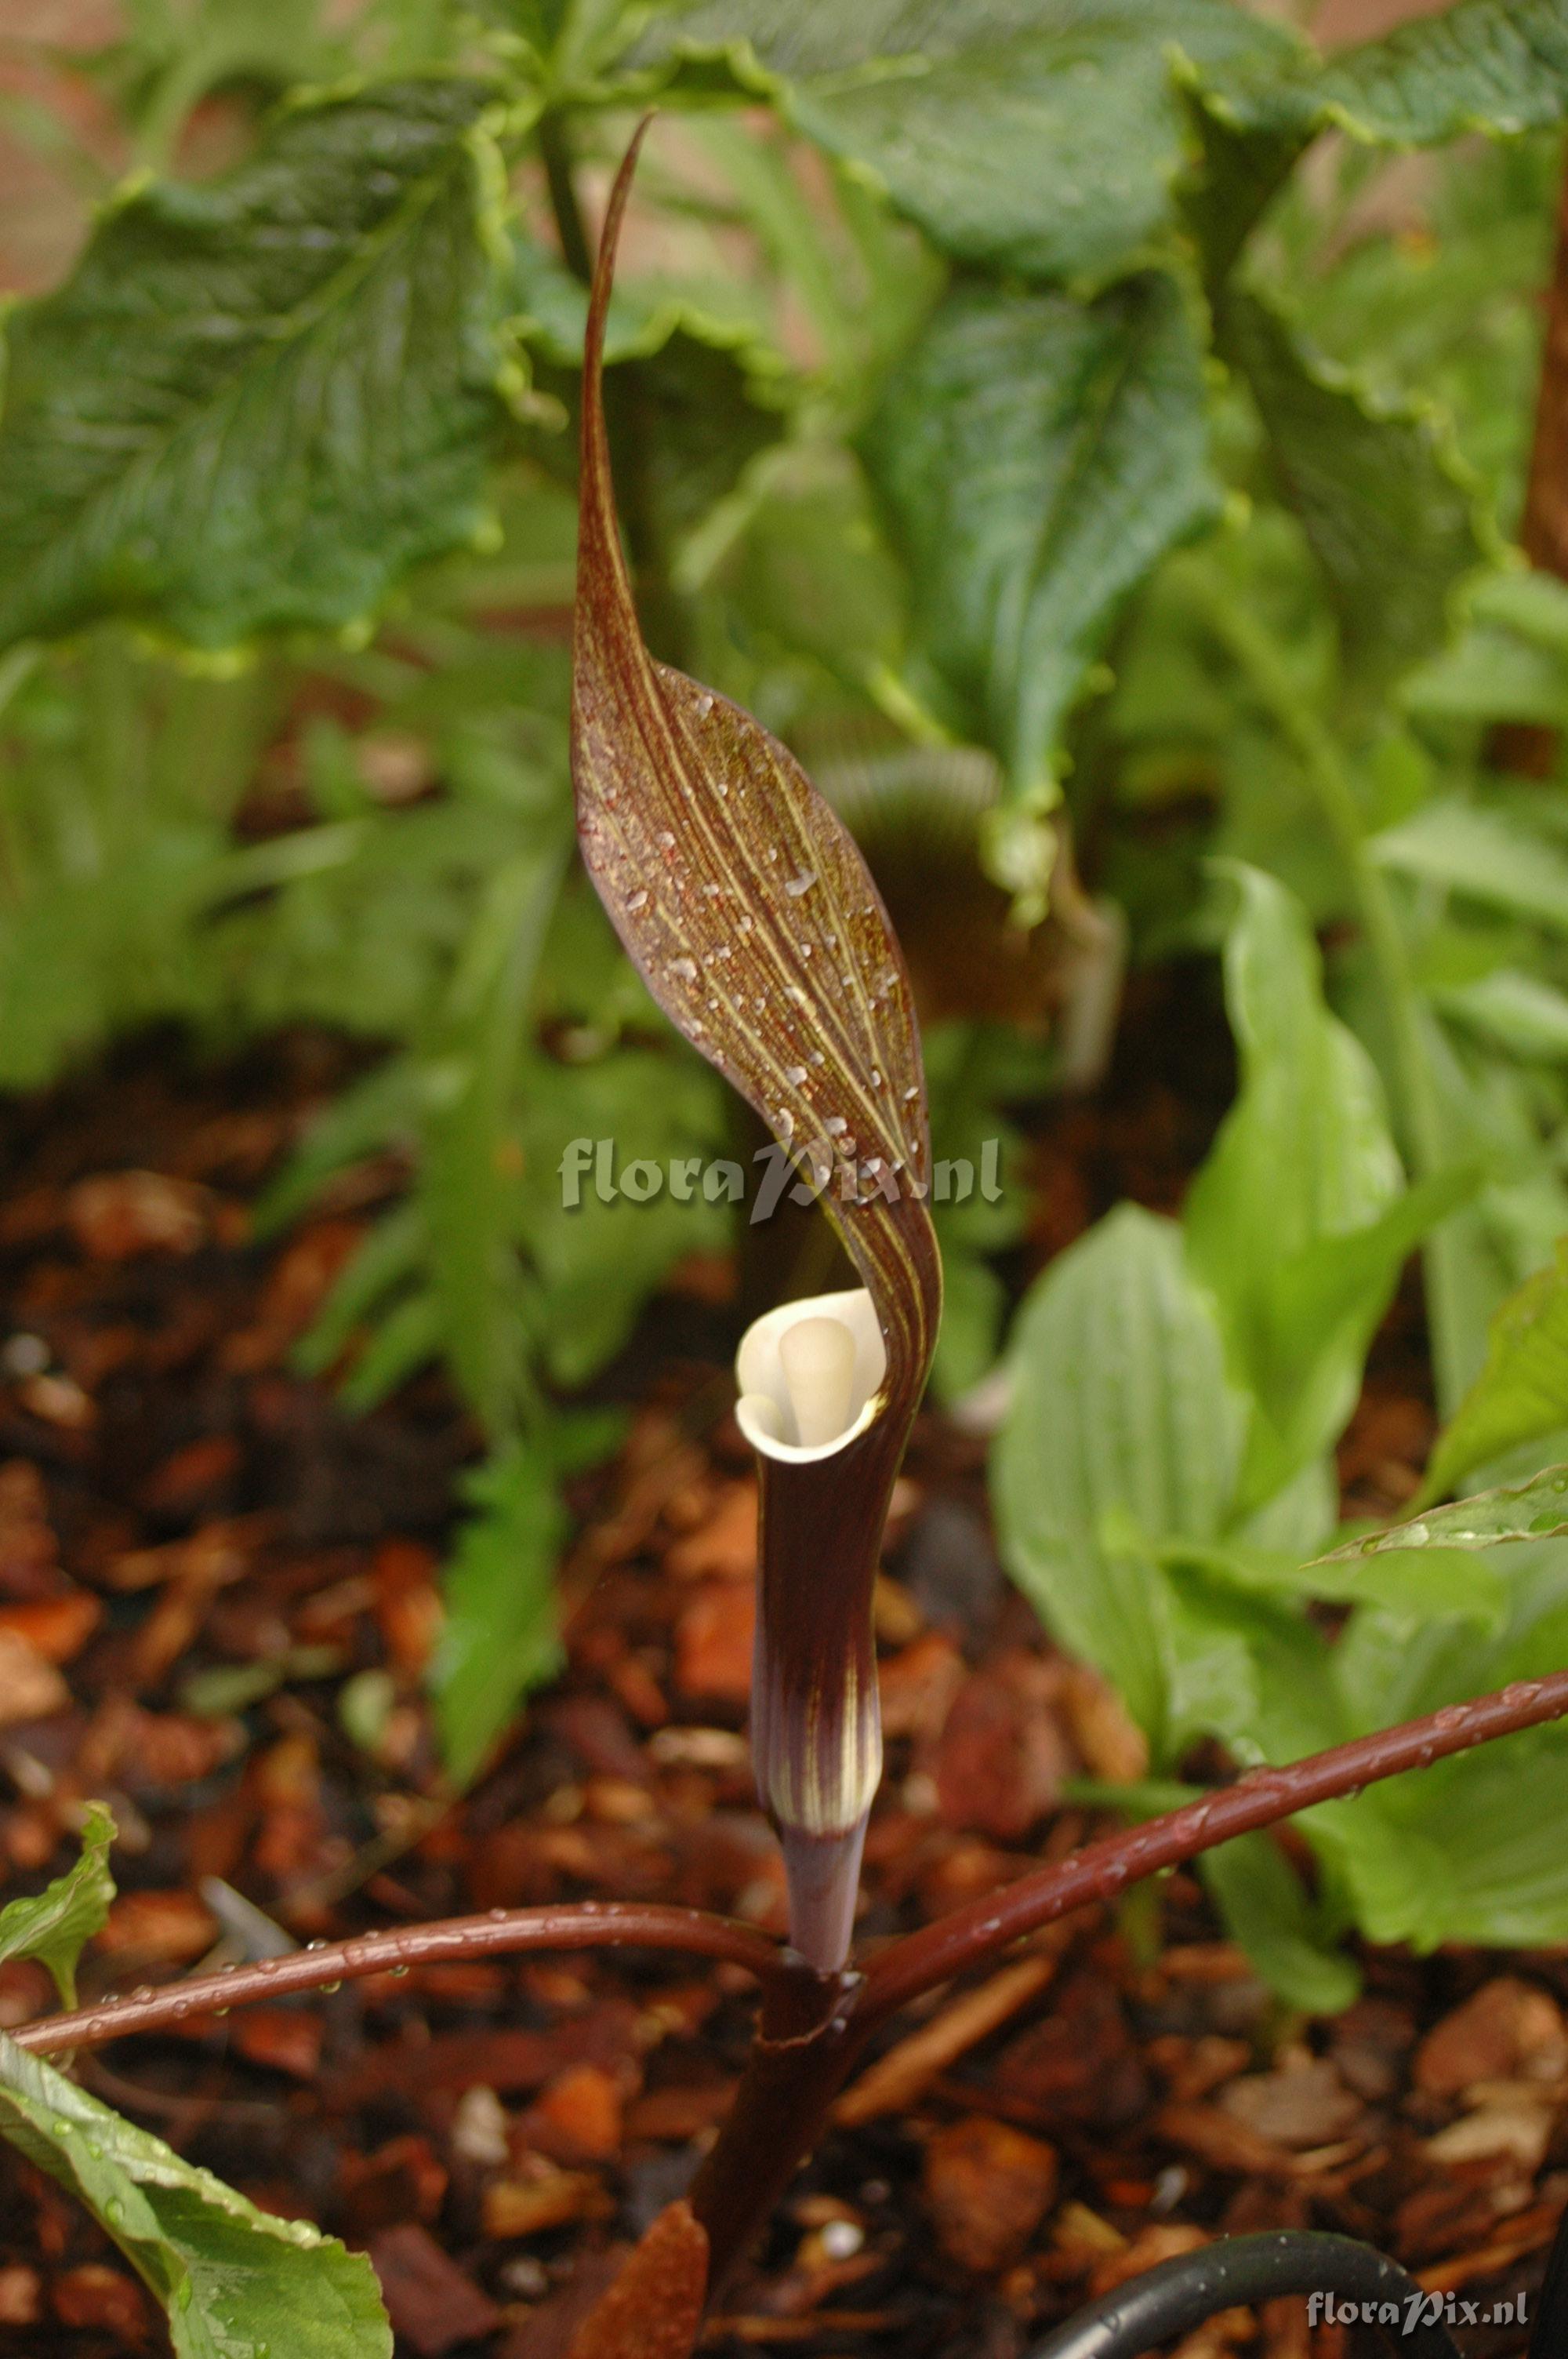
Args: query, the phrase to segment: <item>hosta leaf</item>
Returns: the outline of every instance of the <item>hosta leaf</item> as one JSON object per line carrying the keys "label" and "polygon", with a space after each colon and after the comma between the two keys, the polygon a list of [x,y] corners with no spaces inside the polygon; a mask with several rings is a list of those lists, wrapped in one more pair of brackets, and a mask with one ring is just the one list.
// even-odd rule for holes
{"label": "hosta leaf", "polygon": [[1560,1243],[1554,1263],[1535,1274],[1497,1313],[1490,1327],[1487,1364],[1434,1447],[1422,1488],[1423,1502],[1452,1493],[1472,1468],[1486,1465],[1517,1446],[1568,1426],[1568,1239]]}
{"label": "hosta leaf", "polygon": [[116,1833],[114,1821],[103,1805],[90,1805],[83,1823],[81,1854],[71,1868],[36,1897],[16,1898],[0,1912],[0,1962],[23,1957],[39,1959],[50,1973],[65,2006],[76,2005],[75,1971],[82,1945],[103,1927],[115,1890],[108,1864],[108,1852]]}
{"label": "hosta leaf", "polygon": [[710,87],[716,64],[741,89],[773,97],[806,136],[875,178],[943,249],[960,257],[1040,278],[1103,277],[1163,230],[1185,143],[1172,68],[1178,53],[1206,71],[1293,61],[1297,49],[1283,32],[1227,0],[705,0],[702,5],[661,13],[623,64],[664,79],[678,69]]}
{"label": "hosta leaf", "polygon": [[1242,1504],[1258,1506],[1335,1440],[1354,1403],[1367,1346],[1409,1252],[1476,1182],[1468,1172],[1437,1176],[1418,1190],[1405,1191],[1377,1075],[1363,1048],[1324,1004],[1320,955],[1300,903],[1272,876],[1237,864],[1240,902],[1225,943],[1227,1003],[1241,1060],[1241,1090],[1186,1201],[1185,1227],[1194,1267],[1218,1304],[1232,1368],[1255,1400]]}
{"label": "hosta leaf", "polygon": [[1244,1402],[1227,1379],[1220,1333],[1208,1301],[1188,1276],[1176,1224],[1126,1205],[1057,1258],[1033,1288],[1019,1316],[1010,1353],[1013,1391],[993,1459],[992,1484],[1002,1556],[1011,1574],[1063,1643],[1097,1663],[1118,1685],[1160,1749],[1166,1741],[1170,1688],[1177,1669],[1168,1597],[1155,1553],[1168,1539],[1216,1540],[1229,1513],[1245,1420]]}
{"label": "hosta leaf", "polygon": [[1568,1532],[1568,1466],[1550,1467],[1522,1484],[1503,1486],[1427,1512],[1411,1520],[1390,1527],[1331,1551],[1323,1562],[1343,1561],[1391,1549],[1408,1550],[1431,1546],[1444,1549],[1486,1549],[1501,1542],[1550,1539]]}
{"label": "hosta leaf", "polygon": [[474,81],[429,77],[292,106],[276,116],[257,154],[219,182],[133,187],[106,215],[68,283],[14,316],[0,442],[0,641],[67,630],[107,611],[131,614],[205,649],[225,649],[268,627],[341,627],[366,618],[407,566],[470,540],[487,521],[486,462],[505,411],[496,322],[503,276],[491,215],[501,169],[487,124],[494,92]]}
{"label": "hosta leaf", "polygon": [[1227,120],[1251,130],[1292,129],[1303,136],[1331,125],[1365,142],[1418,146],[1440,143],[1474,129],[1502,135],[1558,122],[1568,110],[1568,18],[1560,0],[1459,0],[1319,64],[1300,59],[1291,71],[1259,71],[1255,61],[1227,62],[1213,78],[1207,96]]}
{"label": "hosta leaf", "polygon": [[1447,633],[1450,592],[1458,578],[1492,552],[1495,538],[1485,519],[1476,484],[1459,458],[1447,421],[1429,406],[1409,399],[1378,399],[1344,369],[1304,348],[1272,307],[1249,294],[1227,298],[1219,313],[1224,350],[1247,378],[1268,436],[1273,468],[1285,501],[1296,511],[1325,581],[1338,621],[1345,671],[1359,690],[1369,693],[1429,653]]}
{"label": "hosta leaf", "polygon": [[87,2206],[165,2308],[175,2359],[391,2359],[392,2338],[370,2262],[302,2221],[282,2219],[264,2211],[92,2097],[44,2061],[0,2035],[0,2135]]}
{"label": "hosta leaf", "polygon": [[1219,491],[1208,470],[1203,359],[1180,288],[1166,274],[1151,272],[1086,306],[1059,296],[962,284],[945,300],[896,374],[862,442],[871,474],[912,570],[917,652],[962,734],[990,745],[1004,762],[1014,796],[1027,796],[1047,778],[1065,714],[1120,603],[1167,548],[1218,512]]}

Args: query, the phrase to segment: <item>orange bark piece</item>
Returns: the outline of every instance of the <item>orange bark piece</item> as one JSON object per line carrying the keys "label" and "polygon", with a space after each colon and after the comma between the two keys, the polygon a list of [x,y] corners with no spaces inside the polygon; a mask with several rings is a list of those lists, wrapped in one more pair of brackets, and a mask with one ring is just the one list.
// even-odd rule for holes
{"label": "orange bark piece", "polygon": [[939,2243],[951,2259],[978,2276],[989,2275],[1019,2259],[1056,2192],[1057,2159],[1054,2147],[989,2115],[975,2114],[943,2126],[933,2135],[926,2148],[924,2175],[925,2195]]}
{"label": "orange bark piece", "polygon": [[18,1634],[0,1630],[0,1728],[45,1718],[63,1710],[70,1704],[70,1694],[58,1669]]}
{"label": "orange bark piece", "polygon": [[89,1592],[79,1590],[67,1594],[0,1608],[0,1629],[18,1636],[51,1664],[59,1665],[73,1659],[102,1618],[102,1602]]}
{"label": "orange bark piece", "polygon": [[707,2286],[708,2249],[707,2234],[685,2200],[667,2206],[643,2237],[616,2279],[581,2326],[570,2347],[569,2359],[688,2359],[697,2342]]}
{"label": "orange bark piece", "polygon": [[312,2011],[266,2007],[245,2010],[235,2017],[231,2033],[235,2049],[250,2062],[281,2071],[306,2082],[314,2080],[319,2066],[324,2029],[319,2016]]}
{"label": "orange bark piece", "polygon": [[60,2324],[74,2330],[96,2330],[139,2347],[146,2336],[149,2321],[146,2299],[138,2284],[124,2272],[104,2265],[86,2264],[67,2271],[55,2279],[52,2289],[53,2307]]}
{"label": "orange bark piece", "polygon": [[756,1613],[754,1590],[736,1582],[706,1582],[681,1613],[676,1634],[676,1678],[681,1690],[688,1696],[742,1702],[750,1695]]}
{"label": "orange bark piece", "polygon": [[757,1560],[758,1513],[757,1484],[745,1479],[724,1489],[712,1511],[695,1529],[684,1535],[665,1554],[665,1568],[675,1579],[692,1580],[713,1577],[730,1580],[750,1579],[755,1571]]}
{"label": "orange bark piece", "polygon": [[1035,1954],[1004,1967],[977,1988],[963,1993],[876,2061],[837,2103],[834,2118],[842,2125],[853,2126],[907,2107],[935,2078],[1040,1993],[1055,1972],[1055,1956]]}
{"label": "orange bark piece", "polygon": [[485,2234],[495,2241],[526,2236],[580,2219],[604,2217],[612,2207],[598,2175],[589,2170],[550,2169],[535,2176],[504,2176],[492,2180],[482,2191],[482,2217]]}
{"label": "orange bark piece", "polygon": [[67,1220],[80,1247],[92,1260],[110,1262],[127,1260],[149,1250],[185,1255],[194,1251],[207,1232],[211,1201],[205,1190],[166,1174],[133,1169],[98,1175],[78,1182],[67,1198]]}
{"label": "orange bark piece", "polygon": [[617,2154],[622,2139],[622,2110],[621,2085],[610,2072],[590,2062],[568,2069],[542,2093],[535,2108],[557,2137],[583,2159],[607,2159]]}
{"label": "orange bark piece", "polygon": [[1413,2075],[1417,2086],[1432,2096],[1454,2096],[1476,2082],[1522,2078],[1552,2082],[1568,2068],[1568,2031],[1557,2003],[1547,1992],[1509,1974],[1494,1978],[1442,2019],[1422,2040],[1414,2058]]}
{"label": "orange bark piece", "polygon": [[111,1952],[132,1951],[139,1956],[182,1963],[200,1956],[214,1941],[219,1929],[217,1919],[195,1895],[180,1889],[132,1891],[120,1895],[111,1907],[108,1919],[96,1939],[103,1949]]}

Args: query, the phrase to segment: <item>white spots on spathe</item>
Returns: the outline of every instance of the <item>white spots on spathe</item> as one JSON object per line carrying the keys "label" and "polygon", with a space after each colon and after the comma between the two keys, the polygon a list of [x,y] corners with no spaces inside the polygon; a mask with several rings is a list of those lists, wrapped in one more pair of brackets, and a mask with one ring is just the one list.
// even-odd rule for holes
{"label": "white spots on spathe", "polygon": [[818,1067],[824,1066],[826,1061],[825,1053],[819,1049],[810,1052],[810,1063]]}
{"label": "white spots on spathe", "polygon": [[907,1104],[914,1102],[920,1097],[920,1091],[918,1085],[908,1087],[903,1093],[903,1102]]}
{"label": "white spots on spathe", "polygon": [[784,995],[795,1004],[804,1006],[808,1004],[807,995],[804,989],[797,985],[792,984],[784,987]]}
{"label": "white spots on spathe", "polygon": [[880,1070],[873,1067],[871,1072],[871,1086],[874,1089],[881,1089],[883,1085],[883,1078]]}
{"label": "white spots on spathe", "polygon": [[678,957],[668,961],[668,972],[678,979],[689,983],[695,982],[697,978],[698,971],[696,962],[688,957]]}
{"label": "white spots on spathe", "polygon": [[646,889],[640,889],[628,897],[625,906],[629,912],[636,913],[647,905],[650,896]]}
{"label": "white spots on spathe", "polygon": [[731,958],[733,954],[732,948],[730,944],[724,943],[717,946],[712,955],[713,959],[719,961],[727,961]]}
{"label": "white spots on spathe", "polygon": [[738,919],[739,930],[745,934],[753,930],[754,921],[750,915],[742,913]]}
{"label": "white spots on spathe", "polygon": [[701,889],[706,897],[714,898],[721,897],[723,887],[715,882],[705,883]]}
{"label": "white spots on spathe", "polygon": [[798,898],[809,891],[816,881],[816,873],[807,868],[785,882],[785,891],[788,896]]}
{"label": "white spots on spathe", "polygon": [[729,783],[721,777],[715,779],[715,788],[718,795],[721,798],[727,798],[730,791]]}
{"label": "white spots on spathe", "polygon": [[837,933],[827,932],[825,937],[826,945],[830,951],[837,950],[838,939]]}
{"label": "white spots on spathe", "polygon": [[655,836],[655,842],[662,850],[673,850],[676,846],[676,840],[673,832],[667,830],[660,830]]}
{"label": "white spots on spathe", "polygon": [[834,1115],[825,1118],[824,1128],[830,1136],[838,1137],[846,1133],[848,1126],[846,1118],[840,1115]]}
{"label": "white spots on spathe", "polygon": [[784,1077],[791,1085],[799,1087],[808,1079],[807,1068],[798,1065],[792,1065],[784,1069]]}
{"label": "white spots on spathe", "polygon": [[766,858],[770,864],[776,864],[779,858],[779,849],[776,845],[769,848],[766,854]]}
{"label": "white spots on spathe", "polygon": [[716,700],[711,692],[704,691],[696,698],[695,708],[698,717],[706,719],[711,712]]}

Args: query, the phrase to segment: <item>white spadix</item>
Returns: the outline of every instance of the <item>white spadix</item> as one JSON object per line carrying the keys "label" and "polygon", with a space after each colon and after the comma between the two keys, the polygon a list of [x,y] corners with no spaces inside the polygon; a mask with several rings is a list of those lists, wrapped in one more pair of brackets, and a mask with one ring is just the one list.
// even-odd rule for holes
{"label": "white spadix", "polygon": [[833,1443],[849,1424],[856,1354],[854,1335],[840,1319],[812,1315],[785,1329],[780,1338],[779,1353],[800,1445],[812,1448]]}
{"label": "white spadix", "polygon": [[764,1455],[784,1462],[806,1463],[839,1451],[871,1422],[878,1411],[886,1368],[885,1348],[869,1291],[856,1288],[785,1304],[752,1323],[737,1354],[738,1420],[749,1441]]}

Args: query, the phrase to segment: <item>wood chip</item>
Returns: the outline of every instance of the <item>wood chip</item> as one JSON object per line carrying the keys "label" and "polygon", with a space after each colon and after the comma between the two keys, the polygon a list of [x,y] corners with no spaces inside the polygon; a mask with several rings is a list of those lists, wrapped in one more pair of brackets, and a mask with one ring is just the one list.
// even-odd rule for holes
{"label": "wood chip", "polygon": [[1036,1952],[1005,1967],[979,1986],[960,1994],[926,2023],[881,2057],[838,2100],[833,2114],[839,2125],[851,2127],[909,2106],[939,2074],[1044,1989],[1056,1970],[1056,1955]]}
{"label": "wood chip", "polygon": [[682,2201],[666,2207],[640,2242],[619,2276],[579,2330],[571,2345],[570,2359],[689,2359],[699,2332],[708,2277],[708,2237],[687,2203]]}

